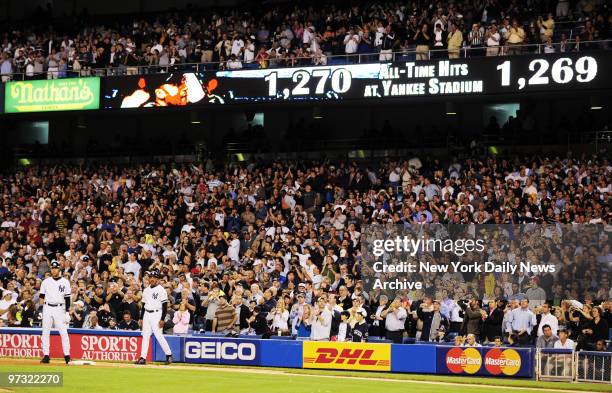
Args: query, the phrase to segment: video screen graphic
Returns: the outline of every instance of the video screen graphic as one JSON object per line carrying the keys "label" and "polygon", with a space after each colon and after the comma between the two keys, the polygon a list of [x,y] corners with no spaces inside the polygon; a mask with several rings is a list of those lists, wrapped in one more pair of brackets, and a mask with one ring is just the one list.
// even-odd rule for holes
{"label": "video screen graphic", "polygon": [[104,92],[103,102],[105,108],[128,108],[151,107],[184,106],[209,103],[214,104],[222,104],[226,101],[223,96],[218,94],[219,81],[211,74],[206,75],[201,73],[172,73],[141,76],[131,76],[113,79],[111,83],[107,83],[107,88]]}

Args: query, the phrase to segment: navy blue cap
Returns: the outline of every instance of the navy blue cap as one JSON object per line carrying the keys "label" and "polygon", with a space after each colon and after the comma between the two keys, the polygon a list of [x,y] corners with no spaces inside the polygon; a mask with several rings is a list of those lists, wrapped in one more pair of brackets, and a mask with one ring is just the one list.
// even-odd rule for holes
{"label": "navy blue cap", "polygon": [[52,269],[53,268],[60,268],[61,266],[61,264],[56,260],[52,260],[50,265]]}
{"label": "navy blue cap", "polygon": [[148,272],[149,276],[157,278],[160,278],[161,276],[160,272],[159,271],[159,270],[154,269],[156,270],[152,270]]}

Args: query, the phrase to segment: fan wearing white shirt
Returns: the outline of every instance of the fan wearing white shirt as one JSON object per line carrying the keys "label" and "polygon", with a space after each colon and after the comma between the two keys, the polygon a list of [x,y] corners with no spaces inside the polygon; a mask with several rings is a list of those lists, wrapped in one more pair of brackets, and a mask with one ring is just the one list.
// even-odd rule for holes
{"label": "fan wearing white shirt", "polygon": [[353,29],[351,29],[347,35],[346,35],[344,40],[345,48],[345,53],[350,55],[356,53],[357,51],[360,39],[359,35],[355,33]]}
{"label": "fan wearing white shirt", "polygon": [[558,349],[569,349],[573,350],[575,347],[575,342],[572,340],[568,338],[568,334],[567,330],[561,328],[558,332],[558,336],[559,338],[554,344],[553,348]]}
{"label": "fan wearing white shirt", "polygon": [[537,331],[537,337],[540,337],[543,333],[543,329],[542,331],[543,326],[548,325],[551,327],[552,333],[555,337],[557,335],[558,327],[558,320],[555,315],[550,312],[550,306],[547,302],[542,305],[542,312],[539,325]]}
{"label": "fan wearing white shirt", "polygon": [[141,266],[137,259],[137,254],[133,252],[133,253],[129,254],[128,258],[128,262],[124,263],[122,267],[123,267],[125,274],[132,273],[134,274],[134,280],[139,281],[140,276]]}
{"label": "fan wearing white shirt", "polygon": [[231,234],[231,238],[228,242],[227,240],[226,242],[228,246],[227,255],[232,261],[237,262],[240,260],[239,254],[240,248],[240,241],[238,238],[238,234],[236,231],[232,231]]}
{"label": "fan wearing white shirt", "polygon": [[330,335],[332,318],[332,313],[327,307],[326,301],[324,297],[319,297],[315,308],[313,313],[314,315],[314,321],[312,325],[311,334],[311,340],[316,341],[327,341],[330,339]]}

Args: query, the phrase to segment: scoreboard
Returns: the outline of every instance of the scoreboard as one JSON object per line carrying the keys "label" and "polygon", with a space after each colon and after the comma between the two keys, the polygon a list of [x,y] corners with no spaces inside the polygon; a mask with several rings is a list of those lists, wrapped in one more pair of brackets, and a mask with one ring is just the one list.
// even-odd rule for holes
{"label": "scoreboard", "polygon": [[587,51],[536,55],[481,57],[449,60],[443,59],[424,61],[403,60],[394,62],[219,71],[153,73],[121,76],[74,78],[45,81],[18,81],[6,83],[0,94],[0,114],[4,108],[5,113],[165,107],[170,106],[201,106],[256,103],[327,102],[361,102],[374,103],[400,99],[417,100],[421,97],[471,97],[495,95],[520,95],[536,93],[591,91],[602,91],[612,88],[612,51]]}
{"label": "scoreboard", "polygon": [[612,88],[612,76],[609,71],[611,56],[610,52],[601,51],[531,56],[495,57],[485,57],[453,60],[407,61],[383,63],[336,65],[307,67],[165,74],[116,78],[107,78],[103,84],[102,106],[107,109],[167,106],[278,102],[351,101],[366,100],[374,102],[379,100],[441,96],[467,96],[606,89]]}

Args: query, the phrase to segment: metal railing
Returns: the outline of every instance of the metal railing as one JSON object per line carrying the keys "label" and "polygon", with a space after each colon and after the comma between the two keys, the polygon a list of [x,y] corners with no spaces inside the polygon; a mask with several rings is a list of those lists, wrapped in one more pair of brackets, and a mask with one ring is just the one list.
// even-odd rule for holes
{"label": "metal railing", "polygon": [[[555,49],[555,53],[596,50],[612,50],[612,40],[582,41],[569,40],[565,43],[559,42],[553,43],[549,46],[544,44],[502,45],[494,47],[464,47],[455,50],[443,49],[436,49],[418,50],[413,46],[397,51],[383,51],[368,53],[356,53],[352,54],[297,57],[290,59],[269,59],[244,63],[240,69],[284,68],[312,66],[360,64],[368,64],[380,62],[411,61],[431,60],[449,58],[468,58],[502,56],[513,56],[550,53],[547,48],[551,47]],[[164,65],[155,64],[149,65],[121,65],[117,67],[98,68],[94,67],[83,67],[79,69],[51,70],[35,73],[17,72],[0,74],[2,82],[35,79],[55,79],[85,76],[97,76],[106,77],[130,75],[140,75],[179,72],[196,72],[226,70],[233,70],[227,67],[227,61],[220,62],[179,63]]]}
{"label": "metal railing", "polygon": [[574,358],[575,354],[572,349],[560,349],[538,348],[536,352],[536,370],[535,374],[537,380],[550,381],[573,381],[575,378],[575,367]]}
{"label": "metal railing", "polygon": [[575,365],[576,369],[575,373],[577,382],[594,382],[599,383],[612,384],[612,352],[607,352],[582,351],[576,353]]}

